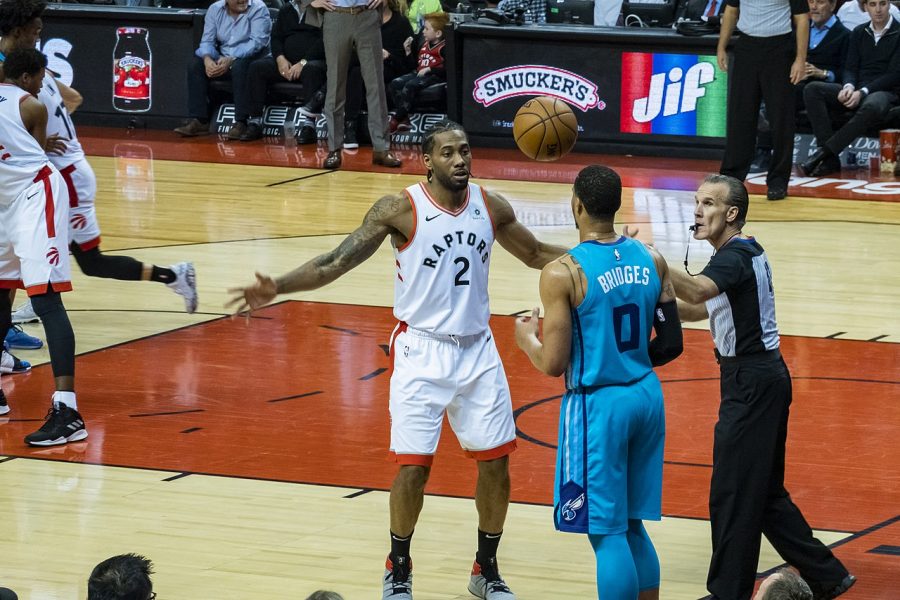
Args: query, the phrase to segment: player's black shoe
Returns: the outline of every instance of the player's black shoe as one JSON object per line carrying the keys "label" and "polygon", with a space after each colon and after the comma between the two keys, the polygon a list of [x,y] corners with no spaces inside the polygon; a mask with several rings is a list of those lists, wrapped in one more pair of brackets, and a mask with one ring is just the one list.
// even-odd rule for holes
{"label": "player's black shoe", "polygon": [[44,424],[35,432],[25,437],[26,443],[33,446],[47,446],[58,445],[82,440],[88,437],[84,421],[78,411],[62,403],[54,402],[46,417]]}

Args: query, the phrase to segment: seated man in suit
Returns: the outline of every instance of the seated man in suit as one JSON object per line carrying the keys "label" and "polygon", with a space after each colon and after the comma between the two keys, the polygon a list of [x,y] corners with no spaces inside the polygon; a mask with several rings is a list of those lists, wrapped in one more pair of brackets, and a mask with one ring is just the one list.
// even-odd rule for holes
{"label": "seated man in suit", "polygon": [[683,0],[678,9],[676,16],[676,21],[681,20],[686,20],[695,21],[706,20],[716,25],[724,8],[726,0]]}
{"label": "seated man in suit", "polygon": [[[858,137],[882,122],[889,110],[900,102],[897,92],[900,86],[900,23],[890,16],[888,0],[866,0],[866,6],[871,22],[857,27],[850,34],[848,53],[843,72],[843,84],[820,81],[809,83],[803,91],[808,115],[820,149],[799,166],[800,172],[807,176],[822,177],[841,170],[839,153]],[[828,109],[854,112],[852,118],[835,133]]]}
{"label": "seated man in suit", "polygon": [[[209,7],[204,18],[204,28],[198,49],[188,67],[188,106],[190,121],[174,130],[182,136],[189,137],[208,133],[209,108],[208,92],[210,79],[228,79],[232,80],[234,101],[237,107],[246,106],[246,99],[249,92],[249,66],[254,60],[269,55],[269,42],[272,23],[268,8],[262,0],[218,0]],[[229,139],[238,140],[246,130],[247,114],[235,114],[235,124],[228,133]]]}
{"label": "seated man in suit", "polygon": [[249,116],[247,128],[241,137],[241,141],[259,140],[263,136],[262,119],[268,84],[281,81],[302,83],[304,103],[300,111],[306,119],[299,128],[298,143],[316,143],[315,123],[311,121],[321,112],[324,105],[326,77],[325,55],[321,28],[305,23],[305,10],[301,8],[298,0],[292,0],[280,8],[271,35],[272,56],[259,59],[251,63],[249,75],[249,93],[245,98],[247,106],[238,105],[236,97],[235,113]]}
{"label": "seated man in suit", "polygon": [[[806,66],[806,78],[795,86],[796,99],[795,108],[797,116],[804,110],[803,91],[807,84],[814,81],[823,81],[833,83],[841,80],[841,72],[846,58],[850,32],[835,14],[836,0],[809,0],[810,27],[809,42]],[[755,168],[761,171],[767,170],[771,159],[772,143],[767,117],[763,106],[760,117],[757,157],[754,162]]]}

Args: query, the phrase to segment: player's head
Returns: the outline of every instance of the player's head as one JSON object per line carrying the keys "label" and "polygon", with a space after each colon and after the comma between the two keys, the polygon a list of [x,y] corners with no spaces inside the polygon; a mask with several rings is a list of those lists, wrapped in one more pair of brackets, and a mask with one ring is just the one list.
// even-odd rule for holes
{"label": "player's head", "polygon": [[93,570],[88,581],[88,600],[149,600],[154,592],[150,576],[153,572],[151,561],[143,556],[132,554],[125,554],[112,557],[101,562]]}
{"label": "player's head", "polygon": [[435,183],[451,191],[460,191],[466,189],[470,173],[471,161],[471,153],[466,133],[461,125],[449,120],[442,120],[437,123],[425,134],[422,144],[423,160],[427,170],[427,177],[429,182]]}
{"label": "player's head", "polygon": [[42,21],[41,17],[46,7],[46,2],[42,0],[0,0],[0,36],[14,40],[15,47],[26,47],[31,48],[35,47],[39,39],[42,28]]}
{"label": "player's head", "polygon": [[621,195],[622,189],[621,180],[618,174],[610,168],[602,165],[591,165],[581,170],[575,180],[573,187],[572,209],[576,219],[576,227],[580,220],[579,216],[582,212],[593,221],[613,221],[616,213],[621,206]]}
{"label": "player's head", "polygon": [[40,92],[47,64],[47,59],[41,52],[33,48],[17,48],[7,55],[3,66],[6,80],[35,96]]}
{"label": "player's head", "polygon": [[734,177],[718,174],[709,174],[704,180],[695,195],[695,226],[694,235],[695,239],[708,239],[713,243],[726,233],[739,231],[745,225],[749,204],[749,197],[744,183]]}
{"label": "player's head", "polygon": [[764,579],[753,600],[813,600],[814,596],[808,584],[795,572],[787,568],[784,568]]}

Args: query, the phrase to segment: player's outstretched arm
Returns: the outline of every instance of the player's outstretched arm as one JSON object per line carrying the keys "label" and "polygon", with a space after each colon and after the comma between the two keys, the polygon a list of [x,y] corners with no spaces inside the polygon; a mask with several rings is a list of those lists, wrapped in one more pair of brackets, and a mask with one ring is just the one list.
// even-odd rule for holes
{"label": "player's outstretched arm", "polygon": [[650,342],[648,348],[651,363],[654,367],[661,366],[680,356],[683,351],[683,334],[677,306],[675,290],[665,260],[655,248],[648,247],[652,256],[661,282],[661,290],[654,313],[653,326],[656,335]]}
{"label": "player's outstretched arm", "polygon": [[518,221],[512,208],[506,199],[496,193],[487,193],[486,201],[494,221],[496,239],[501,246],[529,267],[537,269],[542,269],[552,261],[567,253],[568,249],[564,247],[547,244],[539,241],[530,230]]}
{"label": "player's outstretched arm", "polygon": [[257,281],[249,286],[228,289],[233,296],[226,306],[237,306],[236,313],[257,309],[269,303],[279,294],[317,289],[330,283],[371,257],[389,234],[397,230],[396,221],[411,209],[409,203],[401,196],[386,196],[377,201],[369,210],[360,226],[342,241],[338,247],[307,262],[296,269],[276,279],[256,273]]}
{"label": "player's outstretched arm", "polygon": [[691,275],[678,269],[674,269],[669,271],[677,298],[691,304],[701,304],[719,295],[720,291],[715,283],[712,279],[703,274]]}
{"label": "player's outstretched arm", "polygon": [[679,318],[680,318],[682,322],[693,322],[705,320],[709,315],[705,303],[695,304],[688,303],[680,299],[677,301]]}
{"label": "player's outstretched arm", "polygon": [[540,296],[545,309],[543,325],[543,342],[539,335],[539,320],[540,308],[534,308],[531,315],[518,318],[515,325],[515,335],[517,344],[527,355],[536,368],[545,373],[555,377],[564,373],[570,362],[572,326],[571,317],[571,308],[573,304],[575,279],[580,275],[572,264],[567,264],[567,257],[550,263],[543,268],[540,280]]}

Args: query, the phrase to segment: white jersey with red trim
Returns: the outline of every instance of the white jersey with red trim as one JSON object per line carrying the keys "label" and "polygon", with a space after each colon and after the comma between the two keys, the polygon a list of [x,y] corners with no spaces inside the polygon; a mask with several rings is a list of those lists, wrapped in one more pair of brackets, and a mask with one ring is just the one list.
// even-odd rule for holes
{"label": "white jersey with red trim", "polygon": [[56,135],[67,140],[66,149],[62,154],[48,154],[50,161],[60,169],[85,158],[83,149],[79,141],[72,121],[63,101],[61,93],[54,78],[48,73],[44,79],[42,88],[37,98],[46,106],[48,112],[47,135]]}
{"label": "white jersey with red trim", "polygon": [[408,242],[394,251],[398,271],[395,286],[394,316],[414,328],[432,333],[459,336],[477,334],[487,329],[490,313],[488,294],[488,277],[494,229],[482,188],[472,183],[468,184],[467,197],[462,207],[455,213],[442,208],[431,197],[424,182],[405,189],[413,210],[414,229]]}
{"label": "white jersey with red trim", "polygon": [[21,116],[20,105],[30,94],[17,86],[9,84],[0,84],[0,203],[9,204],[25,189],[35,183],[35,177],[49,161],[44,151],[33,136],[26,129]]}

